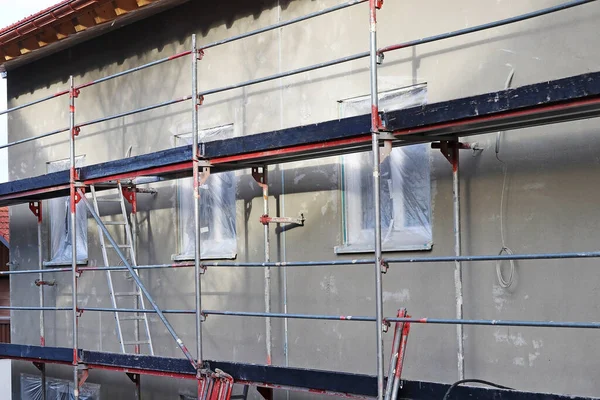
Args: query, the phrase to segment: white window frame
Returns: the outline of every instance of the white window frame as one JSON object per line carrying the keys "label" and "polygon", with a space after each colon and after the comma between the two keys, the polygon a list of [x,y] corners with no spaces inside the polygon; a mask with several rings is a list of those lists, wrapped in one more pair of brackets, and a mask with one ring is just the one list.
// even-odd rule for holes
{"label": "white window frame", "polygon": [[[43,263],[44,266],[48,266],[71,265],[72,261],[71,247],[70,243],[71,237],[71,225],[69,208],[70,198],[69,196],[59,198],[55,198],[48,200],[49,231],[50,233],[49,260]],[[88,245],[87,210],[83,202],[79,202],[76,206],[77,244],[77,264],[84,265],[88,263]],[[47,163],[47,172],[49,173],[67,170],[70,168],[70,159],[63,159]],[[85,156],[76,156],[76,167],[82,167],[85,163]],[[62,221],[59,225],[57,218]]]}
{"label": "white window frame", "polygon": [[[382,162],[382,193],[390,193],[387,199],[391,215],[382,225],[382,251],[398,251],[430,250],[432,246],[431,209],[431,186],[429,145],[420,144],[407,147],[394,148],[387,160]],[[365,212],[373,213],[372,194],[372,152],[343,155],[341,161],[343,221],[343,244],[335,248],[336,254],[372,252],[374,247],[374,227],[365,226]],[[427,90],[426,83],[388,91],[380,93],[380,111],[388,111],[419,106],[426,104]],[[413,203],[411,222],[406,220],[406,195],[404,191],[406,175],[411,170],[403,168],[409,156],[421,163],[419,181],[427,180],[419,187],[420,196],[418,207]],[[370,96],[367,95],[339,101],[339,117],[343,118],[368,113],[371,105]],[[382,203],[386,201],[386,195],[382,195]],[[411,178],[415,178],[414,169]],[[381,206],[385,211],[385,203]]]}
{"label": "white window frame", "polygon": [[[201,189],[201,200],[200,205],[201,216],[209,212],[204,210],[206,203],[202,202],[203,193],[212,193],[219,192],[218,198],[228,202],[229,210],[224,210],[220,207],[213,209],[213,213],[209,214],[209,221],[201,220],[201,258],[206,260],[213,259],[235,259],[237,255],[236,196],[237,180],[235,172],[229,171],[211,175]],[[193,201],[189,201],[193,195],[193,177],[177,180],[177,209],[178,253],[172,256],[173,261],[188,261],[194,259],[194,247],[193,226],[194,216]],[[229,124],[206,129],[199,130],[199,142],[207,142],[234,137],[234,124]],[[175,135],[176,147],[191,143],[192,136],[190,132]],[[226,181],[232,182],[233,188],[224,186]],[[231,225],[224,225],[229,221]]]}

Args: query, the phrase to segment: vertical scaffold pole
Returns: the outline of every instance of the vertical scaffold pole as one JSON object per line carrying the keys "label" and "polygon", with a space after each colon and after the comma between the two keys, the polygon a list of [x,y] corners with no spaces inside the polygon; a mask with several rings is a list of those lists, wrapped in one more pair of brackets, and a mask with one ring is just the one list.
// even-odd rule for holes
{"label": "vertical scaffold pole", "polygon": [[195,249],[194,263],[195,283],[196,330],[197,367],[200,371],[203,362],[202,343],[202,323],[203,317],[202,313],[201,292],[201,238],[200,215],[200,182],[199,159],[198,120],[199,97],[198,99],[198,70],[197,72],[199,55],[197,47],[196,34],[192,35],[192,121],[193,153],[193,177],[194,217]]}
{"label": "vertical scaffold pole", "polygon": [[[37,229],[38,251],[38,267],[40,271],[43,269],[43,247],[42,236],[42,202],[39,201],[34,203],[30,203],[30,207],[34,212],[37,217]],[[40,312],[40,346],[45,347],[45,317],[43,308],[45,304],[44,297],[44,284],[39,284],[39,301],[41,309]],[[42,396],[41,395],[41,400],[46,400],[46,381],[45,364],[40,364]],[[40,283],[43,283],[44,278],[41,272],[37,275]]]}
{"label": "vertical scaffold pole", "polygon": [[[453,216],[454,224],[455,254],[457,257],[461,255],[461,237],[460,204],[460,191],[459,168],[459,145],[456,141],[451,148],[451,155],[453,175]],[[454,275],[455,281],[456,311],[456,319],[463,319],[463,299],[462,276],[462,265],[460,261],[455,261],[455,271]],[[456,324],[458,351],[457,357],[458,377],[459,381],[464,379],[464,333],[462,324]]]}
{"label": "vertical scaffold pole", "polygon": [[76,181],[75,156],[75,138],[76,134],[75,119],[75,99],[77,95],[77,91],[74,86],[74,81],[73,76],[70,76],[70,102],[69,106],[70,146],[70,211],[71,245],[72,249],[71,253],[72,271],[72,319],[73,323],[72,327],[73,343],[73,386],[74,400],[79,400],[78,358],[78,320],[77,297],[77,282],[78,278],[77,263],[77,247],[76,224],[76,198],[77,194],[75,185]]}
{"label": "vertical scaffold pole", "polygon": [[[41,201],[37,203],[38,211],[38,222],[37,226],[38,246],[38,266],[41,271],[43,268],[42,235],[42,203]],[[44,285],[40,284],[39,298],[40,302],[40,306],[42,309],[40,312],[40,345],[45,347],[45,335],[44,304]],[[42,395],[42,400],[46,400],[46,380],[45,365],[43,366],[41,379]],[[42,272],[40,272],[38,277],[41,282],[44,278]]]}
{"label": "vertical scaffold pole", "polygon": [[375,243],[374,246],[375,256],[376,294],[375,298],[376,306],[376,327],[377,375],[378,399],[382,400],[384,396],[384,381],[383,330],[382,269],[383,262],[382,258],[381,225],[380,182],[380,156],[379,135],[380,121],[379,112],[377,60],[378,56],[377,51],[377,9],[380,5],[380,0],[369,0],[370,18],[370,75],[371,97],[371,121],[373,164],[373,183],[374,217],[375,221],[374,232]]}
{"label": "vertical scaffold pole", "polygon": [[[271,312],[271,268],[268,266],[264,268],[264,289],[265,311],[267,314]],[[262,184],[263,198],[263,212],[265,216],[269,216],[269,208],[268,199],[269,195],[268,178],[268,168],[265,164],[263,168],[263,180]],[[266,317],[266,343],[267,365],[272,365],[272,322],[270,317]],[[269,226],[266,222],[263,227],[264,229],[264,257],[266,263],[270,262],[270,247]]]}
{"label": "vertical scaffold pole", "polygon": [[[263,215],[260,222],[263,223],[264,241],[264,254],[265,262],[270,262],[270,242],[268,221],[269,213],[269,208],[268,199],[269,195],[268,180],[268,166],[258,167],[252,167],[252,176],[262,190],[263,204]],[[264,266],[264,292],[265,312],[268,316],[265,316],[266,330],[265,340],[267,357],[267,365],[272,365],[272,323],[271,319],[268,315],[271,311],[271,270],[269,266]]]}

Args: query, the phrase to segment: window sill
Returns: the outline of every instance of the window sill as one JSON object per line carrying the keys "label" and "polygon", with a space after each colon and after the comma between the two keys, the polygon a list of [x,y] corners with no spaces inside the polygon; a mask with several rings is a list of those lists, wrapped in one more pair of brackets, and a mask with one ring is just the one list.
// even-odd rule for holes
{"label": "window sill", "polygon": [[[201,257],[201,260],[233,260],[237,258],[237,253],[231,253],[227,254],[223,254],[217,255],[219,254],[207,255]],[[175,254],[171,256],[171,260],[176,262],[189,261],[194,261],[195,257],[192,255]]]}
{"label": "window sill", "polygon": [[[397,252],[420,251],[428,251],[432,249],[433,243],[429,242],[424,244],[419,245],[415,244],[407,245],[387,246],[383,245],[382,252]],[[373,246],[359,245],[354,245],[349,244],[345,245],[336,246],[334,250],[336,254],[349,254],[370,253],[374,252]]]}
{"label": "window sill", "polygon": [[[71,266],[72,264],[71,262],[63,261],[44,261],[42,264],[43,267],[48,267],[67,266]],[[88,261],[89,260],[85,259],[83,260],[79,260],[77,261],[77,265],[82,265],[86,266],[88,265]]]}

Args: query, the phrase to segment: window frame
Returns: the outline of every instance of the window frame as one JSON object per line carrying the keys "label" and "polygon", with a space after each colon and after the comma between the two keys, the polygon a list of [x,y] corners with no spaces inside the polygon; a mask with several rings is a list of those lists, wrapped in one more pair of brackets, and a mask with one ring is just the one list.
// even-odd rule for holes
{"label": "window frame", "polygon": [[[335,254],[348,254],[365,253],[374,251],[374,244],[372,240],[366,240],[373,237],[373,228],[365,227],[362,216],[363,204],[368,195],[364,195],[365,191],[361,190],[362,195],[357,199],[348,199],[348,174],[352,173],[348,167],[348,159],[355,156],[354,163],[361,157],[370,157],[370,152],[340,156],[340,175],[341,179],[340,190],[342,209],[342,244],[334,248]],[[400,230],[395,226],[397,222],[392,220],[395,224],[387,228],[382,228],[382,239],[388,235],[389,240],[383,241],[382,252],[417,251],[430,251],[433,245],[431,183],[431,170],[429,169],[429,189],[428,193],[429,201],[427,209],[428,225],[410,226],[404,220]],[[418,106],[426,103],[427,87],[426,83],[390,90],[380,93],[380,102],[393,101],[394,97],[415,91],[415,102],[408,101],[407,106],[394,107],[393,103],[388,110],[394,110]],[[392,207],[405,209],[406,205],[404,201],[398,202],[397,198],[404,198],[403,194],[395,195],[404,191],[401,177],[394,178],[394,166],[390,165],[390,173],[392,182],[393,192],[390,199],[393,203]],[[342,108],[344,103],[348,104],[364,102],[365,106],[370,105],[370,95],[365,95],[338,101],[338,110],[339,118],[346,117]],[[385,162],[391,163],[394,157],[405,156],[396,147]],[[359,232],[356,227],[352,235],[363,239],[352,242],[349,226],[356,226],[362,226]],[[359,182],[361,178],[360,173],[371,175],[369,171],[363,170],[356,173],[357,185],[363,188],[363,184]],[[428,145],[421,145],[425,150],[425,156],[430,169],[430,151]],[[386,111],[385,104],[380,110]],[[419,96],[423,97],[419,103]],[[367,167],[363,163],[362,168]],[[386,183],[382,180],[382,186]]]}
{"label": "window frame", "polygon": [[[193,240],[185,238],[185,229],[182,222],[182,195],[186,195],[191,196],[193,183],[191,178],[177,179],[177,218],[176,228],[177,230],[177,252],[170,257],[174,261],[191,261],[195,259],[194,253],[185,253],[186,244],[184,240]],[[237,210],[235,198],[233,203],[234,221],[234,234],[232,238],[222,239],[203,239],[201,243],[201,248],[204,249],[208,247],[219,247],[210,244],[215,244],[225,240],[232,240],[233,251],[214,254],[210,254],[201,255],[201,260],[231,260],[237,258],[237,219],[236,221]],[[226,137],[234,137],[234,126],[232,123],[199,130],[199,142],[208,142],[212,140],[218,140],[223,138],[222,136],[211,138],[211,133],[220,132],[227,129],[229,131]],[[175,146],[188,145],[189,141],[192,137],[192,132],[187,132],[174,134]],[[220,172],[219,174],[230,174],[234,187],[237,188],[238,179],[234,171]],[[215,224],[216,216],[211,215],[211,224]],[[193,216],[193,206],[187,212]],[[227,188],[219,188],[223,191]],[[204,229],[201,226],[201,233]]]}
{"label": "window frame", "polygon": [[[53,230],[53,225],[52,221],[54,213],[48,212],[48,233],[49,247],[48,260],[42,262],[42,266],[47,267],[72,265],[71,256],[67,259],[57,259],[60,256],[52,254],[54,250],[52,243],[54,235]],[[86,228],[84,232],[85,238],[83,242],[85,246],[85,256],[80,258],[78,253],[76,265],[87,265],[89,260],[88,219],[87,210],[83,202],[76,205],[76,220],[82,218],[76,226],[85,225]],[[50,210],[52,206],[52,202],[66,201],[68,206],[69,200],[69,196],[64,196],[47,200],[47,209]],[[85,163],[85,155],[76,156],[75,163],[77,168],[82,167]],[[69,162],[69,159],[61,159],[47,162],[46,167],[49,174],[51,164],[64,163]],[[70,225],[70,212],[66,211],[65,218],[69,220],[66,223]],[[68,167],[64,169],[59,169],[51,172],[56,172],[68,170]],[[67,236],[70,236],[70,230],[67,230]]]}

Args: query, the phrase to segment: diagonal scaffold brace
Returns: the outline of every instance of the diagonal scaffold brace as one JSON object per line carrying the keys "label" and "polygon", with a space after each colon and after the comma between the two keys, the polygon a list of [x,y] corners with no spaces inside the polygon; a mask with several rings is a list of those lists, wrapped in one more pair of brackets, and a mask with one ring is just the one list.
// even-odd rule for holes
{"label": "diagonal scaffold brace", "polygon": [[136,272],[120,249],[116,241],[111,235],[101,219],[95,211],[93,206],[86,197],[82,189],[78,188],[79,195],[89,212],[96,222],[109,242],[113,247],[118,256],[131,275],[134,281],[144,295],[175,341],[185,356],[195,369],[199,368],[198,364],[192,355],[167,319],[154,300]]}

